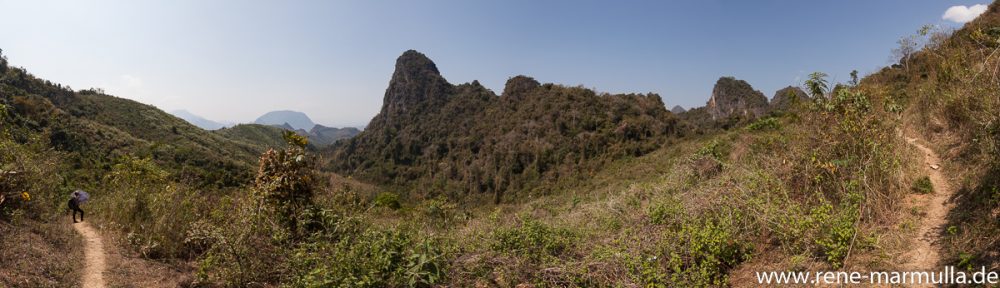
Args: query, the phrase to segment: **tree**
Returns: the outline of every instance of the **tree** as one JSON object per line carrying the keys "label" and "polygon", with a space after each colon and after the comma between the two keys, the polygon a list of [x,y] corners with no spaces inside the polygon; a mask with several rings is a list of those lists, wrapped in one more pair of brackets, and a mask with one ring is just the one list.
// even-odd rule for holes
{"label": "tree", "polygon": [[270,149],[261,156],[258,172],[255,181],[256,188],[255,190],[265,203],[276,212],[279,219],[294,237],[299,236],[299,217],[301,212],[312,205],[313,187],[314,179],[312,162],[305,153],[305,148],[308,143],[307,139],[290,131],[284,131],[283,136],[290,148],[280,150]]}
{"label": "tree", "polygon": [[859,83],[858,75],[858,71],[856,70],[852,70],[851,74],[850,72],[851,81],[851,85],[853,86],[857,86]]}
{"label": "tree", "polygon": [[806,88],[814,98],[820,98],[825,94],[828,89],[828,83],[826,79],[825,79],[828,75],[822,72],[814,72],[809,75],[809,79],[805,81]]}

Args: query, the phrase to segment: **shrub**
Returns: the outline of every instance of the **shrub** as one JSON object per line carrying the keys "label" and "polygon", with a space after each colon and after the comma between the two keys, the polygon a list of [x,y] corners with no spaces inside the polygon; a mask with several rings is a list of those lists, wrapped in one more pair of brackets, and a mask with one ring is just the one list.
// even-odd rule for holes
{"label": "shrub", "polygon": [[658,203],[652,207],[649,213],[650,220],[655,224],[660,225],[670,223],[678,223],[682,220],[684,209],[681,203],[677,201],[668,201],[664,202]]}
{"label": "shrub", "polygon": [[357,235],[346,235],[338,241],[329,242],[321,241],[306,243],[294,251],[290,264],[294,272],[291,287],[428,287],[443,281],[446,262],[440,242],[430,239],[421,239],[411,230],[396,227],[387,229],[368,229]]}
{"label": "shrub", "polygon": [[706,156],[714,158],[718,160],[725,156],[725,149],[724,144],[717,140],[718,139],[714,139],[706,144],[697,151],[696,155],[702,156]]}
{"label": "shrub", "polygon": [[527,219],[516,226],[497,229],[492,236],[491,249],[497,252],[506,253],[512,253],[516,255],[525,257],[536,262],[559,256],[571,246],[571,235],[569,231],[565,229],[554,228],[536,220],[532,219]]}
{"label": "shrub", "polygon": [[256,178],[254,191],[267,203],[269,208],[274,209],[277,213],[277,217],[296,239],[301,234],[299,230],[300,214],[311,206],[315,179],[311,159],[304,153],[307,142],[306,138],[289,131],[284,131],[283,137],[291,148],[280,150],[270,149],[260,157],[258,172]]}
{"label": "shrub", "polygon": [[766,117],[768,118],[763,118],[756,121],[747,126],[747,129],[752,131],[771,130],[779,130],[781,127],[780,123],[778,119],[774,117]]}
{"label": "shrub", "polygon": [[384,207],[396,210],[400,209],[401,207],[398,194],[390,192],[382,192],[377,195],[374,200],[373,203],[375,207]]}
{"label": "shrub", "polygon": [[[751,242],[740,239],[741,233],[736,223],[740,216],[731,214],[723,215],[706,215],[701,218],[682,224],[679,230],[667,232],[661,247],[663,256],[662,260],[670,274],[669,281],[670,286],[688,286],[692,287],[721,286],[726,285],[728,281],[728,271],[743,262],[750,259],[752,250]],[[647,283],[647,286],[663,285],[668,283]]]}
{"label": "shrub", "polygon": [[934,192],[934,188],[930,179],[927,175],[916,180],[911,187],[912,191],[916,192],[920,194],[929,194]]}
{"label": "shrub", "polygon": [[453,221],[457,208],[457,204],[450,202],[445,196],[440,196],[423,202],[424,214],[434,221],[437,226],[441,227],[445,227]]}

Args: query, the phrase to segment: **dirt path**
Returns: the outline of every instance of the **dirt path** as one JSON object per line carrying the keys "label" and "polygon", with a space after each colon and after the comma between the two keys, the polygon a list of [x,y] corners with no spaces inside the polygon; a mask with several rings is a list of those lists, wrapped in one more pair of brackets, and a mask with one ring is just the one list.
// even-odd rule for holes
{"label": "dirt path", "polygon": [[103,274],[106,269],[105,254],[101,237],[96,230],[91,227],[87,221],[73,224],[74,229],[81,234],[85,242],[85,247],[84,254],[86,263],[81,282],[81,286],[85,288],[91,288],[106,287]]}
{"label": "dirt path", "polygon": [[918,237],[909,253],[905,254],[903,267],[911,271],[935,271],[942,270],[939,266],[940,258],[936,244],[941,239],[940,234],[946,222],[946,216],[951,208],[947,201],[952,195],[953,191],[941,171],[941,160],[934,151],[923,145],[915,138],[906,137],[906,141],[921,151],[924,156],[924,169],[930,178],[934,191],[932,195],[922,195],[925,199],[916,203],[923,203],[926,214],[918,226]]}

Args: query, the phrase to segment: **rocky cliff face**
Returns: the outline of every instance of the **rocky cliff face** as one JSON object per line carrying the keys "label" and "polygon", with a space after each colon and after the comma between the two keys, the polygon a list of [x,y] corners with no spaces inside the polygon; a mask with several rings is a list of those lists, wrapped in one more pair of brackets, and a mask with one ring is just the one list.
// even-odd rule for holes
{"label": "rocky cliff face", "polygon": [[384,96],[382,109],[378,115],[371,121],[370,126],[376,130],[384,126],[396,127],[410,120],[418,113],[423,112],[429,108],[438,107],[447,102],[453,86],[444,79],[434,63],[422,53],[412,50],[407,50],[397,59],[394,72]]}
{"label": "rocky cliff face", "polygon": [[768,108],[768,100],[761,92],[754,90],[752,86],[745,81],[736,79],[732,77],[722,77],[717,82],[713,89],[712,95],[707,104],[706,108],[713,120],[720,120],[733,117],[745,119],[750,119],[758,117],[764,114]]}
{"label": "rocky cliff face", "polygon": [[540,83],[533,78],[521,75],[519,75],[507,80],[502,96],[512,100],[520,100],[532,90],[540,86]]}
{"label": "rocky cliff face", "polygon": [[773,111],[783,111],[795,105],[809,100],[810,98],[803,90],[797,87],[789,86],[776,92],[770,103],[770,109]]}

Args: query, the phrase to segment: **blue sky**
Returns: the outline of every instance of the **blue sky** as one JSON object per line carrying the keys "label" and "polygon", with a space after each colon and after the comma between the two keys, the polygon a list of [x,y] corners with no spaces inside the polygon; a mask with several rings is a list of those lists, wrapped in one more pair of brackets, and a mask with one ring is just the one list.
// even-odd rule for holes
{"label": "blue sky", "polygon": [[832,75],[835,81],[845,82],[852,68],[866,74],[888,64],[890,52],[900,37],[912,34],[925,23],[958,28],[961,24],[941,19],[950,6],[981,4],[987,1],[715,1],[146,1],[0,1],[0,47],[13,65],[25,67],[39,77],[80,88],[103,87],[108,93],[171,110],[184,109],[217,121],[248,122],[267,111],[288,109],[306,112],[317,123],[334,126],[362,126],[378,112],[397,56],[407,49],[415,49],[428,55],[452,84],[478,80],[499,94],[507,78],[523,73],[544,82],[590,87],[606,92],[660,93],[667,105],[703,106],[719,76],[733,76],[746,80],[769,97],[783,86],[798,85],[806,74],[819,70]]}

